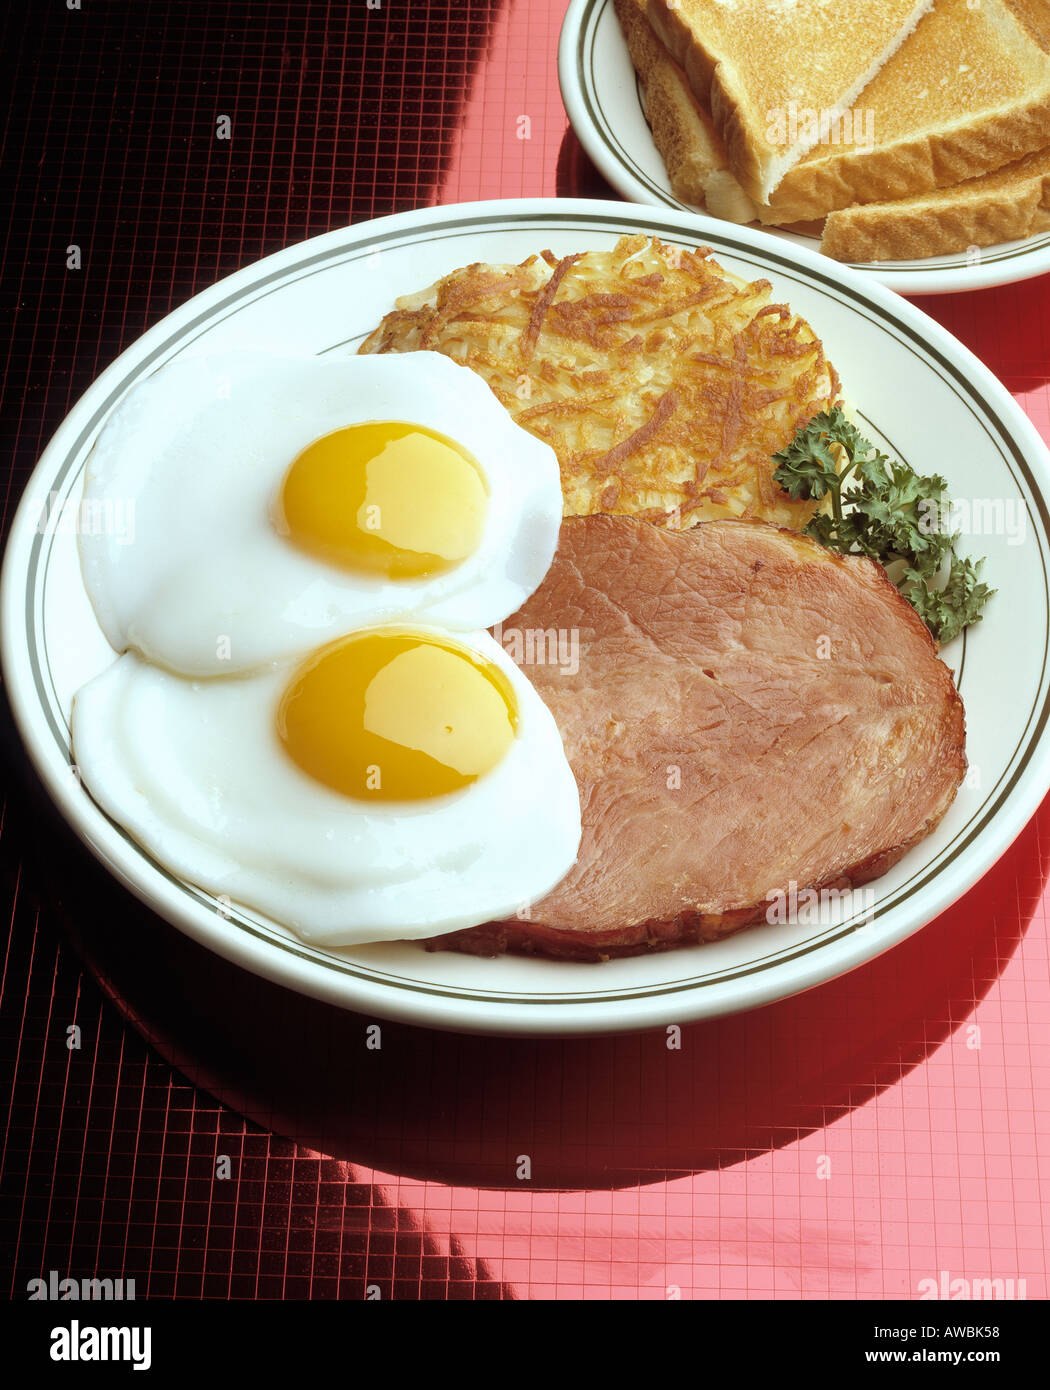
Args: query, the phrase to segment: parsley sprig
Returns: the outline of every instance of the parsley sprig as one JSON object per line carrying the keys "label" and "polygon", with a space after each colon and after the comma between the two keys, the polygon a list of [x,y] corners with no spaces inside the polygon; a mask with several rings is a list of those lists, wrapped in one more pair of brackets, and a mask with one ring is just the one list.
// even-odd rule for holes
{"label": "parsley sprig", "polygon": [[949,642],[967,626],[980,620],[981,610],[994,591],[978,579],[983,560],[975,562],[955,554],[955,535],[943,525],[950,512],[946,480],[938,475],[921,476],[902,462],[891,460],[862,435],[838,406],[811,418],[784,450],[774,455],[774,480],[795,500],[830,500],[831,510],[816,513],[804,530],[822,544],[845,554],[863,554],[892,570],[894,582],[940,643]]}

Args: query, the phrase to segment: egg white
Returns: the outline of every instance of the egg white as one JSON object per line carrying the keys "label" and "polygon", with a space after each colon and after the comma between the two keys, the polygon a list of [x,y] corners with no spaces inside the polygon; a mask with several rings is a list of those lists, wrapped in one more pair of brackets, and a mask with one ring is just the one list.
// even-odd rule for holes
{"label": "egg white", "polygon": [[552,715],[516,665],[489,634],[477,630],[456,638],[505,671],[518,699],[517,737],[498,765],[462,791],[413,803],[366,803],[341,796],[303,773],[281,745],[276,728],[277,704],[298,663],[288,661],[239,677],[187,681],[129,652],[78,692],[73,706],[73,747],[82,782],[101,807],[173,873],[216,895],[257,910],[316,945],[338,947],[380,940],[425,937],[512,915],[549,892],[575,862],[580,839],[580,798]]}
{"label": "egg white", "polygon": [[[554,556],[562,510],[559,467],[553,450],[515,424],[480,376],[434,352],[341,358],[290,357],[238,352],[174,361],[132,389],[111,415],[89,456],[83,500],[101,516],[118,508],[134,522],[117,534],[88,530],[79,538],[84,581],[102,628],[117,652],[132,649],[173,671],[193,676],[225,675],[302,654],[351,629],[411,617],[461,632],[491,626],[515,610],[538,587]],[[449,436],[475,456],[489,488],[488,512],[479,549],[454,570],[430,578],[398,581],[346,572],[301,550],[274,530],[270,510],[289,464],[309,443],[343,425],[385,419],[421,424]]]}

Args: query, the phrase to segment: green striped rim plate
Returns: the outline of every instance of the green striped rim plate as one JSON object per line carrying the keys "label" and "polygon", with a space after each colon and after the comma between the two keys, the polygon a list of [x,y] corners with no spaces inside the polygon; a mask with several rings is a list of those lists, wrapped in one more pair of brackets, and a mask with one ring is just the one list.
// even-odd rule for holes
{"label": "green striped rim plate", "polygon": [[[611,0],[571,0],[562,27],[559,46],[559,77],[562,95],[573,129],[591,159],[611,185],[628,200],[700,215],[699,210],[679,200],[672,192],[665,167],[646,122],[642,96]],[[918,260],[857,264],[853,268],[903,294],[960,292],[1010,283],[1050,272],[1050,236],[1047,232],[1022,241],[975,249],[968,254],[937,256]],[[820,239],[771,229],[771,236],[817,251]]]}
{"label": "green striped rim plate", "polygon": [[[370,1015],[480,1033],[598,1033],[664,1026],[760,1005],[832,979],[894,945],[953,902],[991,866],[1025,825],[1050,783],[1047,651],[1050,642],[1048,456],[1041,439],[1005,390],[971,354],[922,313],[875,282],[783,240],[672,210],[599,201],[523,200],[430,208],[345,228],[289,248],[222,280],[156,325],[109,366],[70,413],[39,461],[13,525],[2,576],[3,665],[15,717],[38,772],[69,824],[123,883],[154,910],[210,949],[271,980]],[[761,926],[711,945],[594,965],[513,958],[482,960],[396,943],[339,952],[313,949],[255,912],[231,908],[171,874],[103,815],[72,774],[68,715],[74,690],[114,658],[98,628],[81,582],[75,537],[55,523],[64,500],[78,497],[86,458],[104,420],[131,385],[179,355],[240,347],[349,354],[396,299],[471,261],[515,262],[547,246],[558,254],[611,247],[619,236],[639,230],[678,245],[706,244],[736,273],[772,280],[775,296],[807,317],[819,333],[871,435],[914,465],[946,473],[955,497],[985,511],[980,534],[965,538],[962,549],[988,556],[987,572],[998,591],[984,622],[944,653],[955,668],[967,709],[970,776],[938,831],[873,886],[874,908],[808,925]]]}

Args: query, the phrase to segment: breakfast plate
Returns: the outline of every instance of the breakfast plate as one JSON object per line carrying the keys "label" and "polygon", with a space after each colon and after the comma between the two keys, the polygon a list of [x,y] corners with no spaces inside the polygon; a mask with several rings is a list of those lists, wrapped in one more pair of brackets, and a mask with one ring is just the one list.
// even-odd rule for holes
{"label": "breakfast plate", "polygon": [[[642,94],[611,0],[571,0],[562,26],[558,57],[560,90],[572,126],[589,157],[609,183],[627,200],[701,215],[701,210],[679,200],[673,193],[663,161],[646,121]],[[1050,271],[1050,232],[1020,241],[973,249],[964,254],[935,256],[914,260],[856,264],[852,268],[894,290],[910,295],[967,291],[1022,281]],[[819,238],[769,227],[768,233],[785,242],[818,252]]]}
{"label": "breakfast plate", "polygon": [[[117,878],[156,912],[217,954],[283,985],[374,1017],[479,1033],[524,1034],[604,1033],[662,1027],[758,1006],[833,979],[893,946],[954,902],[998,859],[1030,818],[1050,785],[1050,596],[1048,592],[1050,459],[1033,426],[986,368],[937,324],[879,284],[782,239],[684,212],[598,201],[517,200],[430,208],[351,226],[286,249],[210,287],[151,329],[104,372],[69,414],[39,461],[13,524],[2,576],[3,668],[15,717],[39,775],[69,824]],[[350,355],[402,296],[471,261],[515,262],[548,247],[557,255],[612,247],[621,235],[641,230],[675,246],[709,245],[726,268],[750,279],[769,278],[777,301],[790,303],[820,334],[868,436],[921,471],[941,471],[972,524],[959,543],[962,553],[987,556],[985,576],[997,591],[982,622],[944,649],[966,706],[969,774],[938,829],[871,886],[870,899],[839,911],[745,930],[718,942],[594,964],[509,956],[485,959],[396,942],[336,950],[316,949],[262,915],[214,897],[168,871],[104,814],[80,782],[71,758],[70,719],[73,692],[116,660],[88,600],[78,558],[77,524],[86,462],[103,424],[131,387],[175,359],[248,348],[337,358]]]}

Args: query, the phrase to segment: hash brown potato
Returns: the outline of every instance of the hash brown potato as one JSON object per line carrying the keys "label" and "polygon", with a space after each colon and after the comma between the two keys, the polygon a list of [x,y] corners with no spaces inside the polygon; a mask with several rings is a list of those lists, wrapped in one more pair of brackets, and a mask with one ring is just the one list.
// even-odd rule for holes
{"label": "hash brown potato", "polygon": [[621,238],[613,250],[557,257],[547,250],[516,265],[470,264],[415,294],[404,296],[361,346],[360,353],[436,350],[480,373],[516,422],[553,447],[560,464],[566,516],[600,513],[632,515],[680,529],[718,518],[757,518],[800,530],[816,510],[813,502],[791,501],[773,481],[772,454],[785,447],[804,423],[840,400],[840,381],[812,327],[784,304],[773,303],[769,281],[747,282],[716,264],[709,249],[686,250],[640,234]]}

